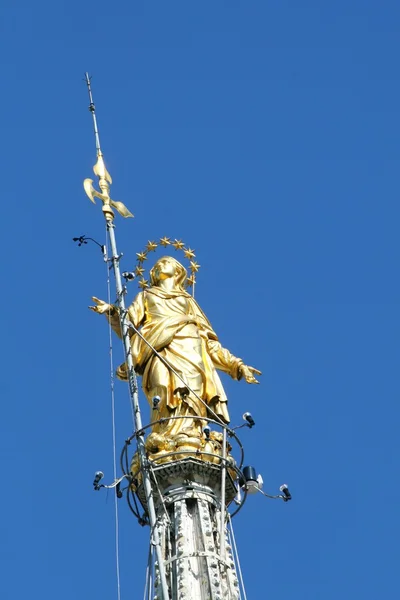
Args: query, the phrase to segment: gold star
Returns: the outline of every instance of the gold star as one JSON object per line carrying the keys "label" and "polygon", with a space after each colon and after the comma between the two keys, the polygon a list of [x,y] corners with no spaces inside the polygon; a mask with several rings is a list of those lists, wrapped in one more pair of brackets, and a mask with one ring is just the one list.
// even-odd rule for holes
{"label": "gold star", "polygon": [[190,261],[191,269],[192,273],[199,271],[200,265],[194,261]]}
{"label": "gold star", "polygon": [[191,259],[195,257],[195,251],[189,248],[185,249],[187,248],[184,249],[184,254],[186,258],[190,260]]}
{"label": "gold star", "polygon": [[174,240],[173,245],[176,249],[176,250],[180,250],[184,248],[184,243],[180,240],[175,239],[175,242]]}
{"label": "gold star", "polygon": [[171,244],[171,242],[170,238],[166,237],[164,237],[160,239],[160,244],[165,247]]}
{"label": "gold star", "polygon": [[148,285],[148,281],[143,278],[139,281],[139,286],[143,289],[147,287]]}
{"label": "gold star", "polygon": [[142,261],[147,260],[147,253],[145,252],[141,252],[143,253],[138,253],[136,254],[138,258],[136,259],[140,262],[144,262]]}
{"label": "gold star", "polygon": [[147,252],[154,251],[155,251],[158,245],[156,242],[149,241],[147,245],[146,246]]}
{"label": "gold star", "polygon": [[195,283],[196,279],[195,281],[195,276],[192,274],[188,279],[187,277],[186,284],[187,282],[187,287],[190,287]]}
{"label": "gold star", "polygon": [[138,278],[139,277],[144,273],[145,269],[143,267],[139,266],[137,266],[135,270],[135,274]]}

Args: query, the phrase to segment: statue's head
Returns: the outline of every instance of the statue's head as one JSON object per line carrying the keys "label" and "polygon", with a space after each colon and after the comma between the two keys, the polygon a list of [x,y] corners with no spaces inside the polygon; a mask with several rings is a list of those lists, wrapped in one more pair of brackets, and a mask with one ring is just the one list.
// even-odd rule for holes
{"label": "statue's head", "polygon": [[183,291],[185,290],[184,285],[187,275],[185,267],[174,258],[169,256],[164,256],[158,260],[150,271],[150,277],[151,285],[158,286],[161,280],[173,277],[175,281],[175,287]]}

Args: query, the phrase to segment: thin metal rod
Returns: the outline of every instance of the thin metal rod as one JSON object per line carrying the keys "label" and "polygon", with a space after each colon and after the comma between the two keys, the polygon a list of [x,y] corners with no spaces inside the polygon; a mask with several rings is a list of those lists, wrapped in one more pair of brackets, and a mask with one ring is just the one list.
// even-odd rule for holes
{"label": "thin metal rod", "polygon": [[[113,345],[111,324],[109,326],[109,348],[110,370],[111,411],[112,415],[112,434],[113,456],[113,469],[114,481],[117,480],[116,445],[116,435],[115,412],[115,388],[114,375],[113,352]],[[117,494],[114,494],[115,529],[116,568],[117,584],[117,596],[118,600],[122,599],[121,598],[120,574],[119,553],[119,524],[118,501]],[[111,304],[111,289],[110,272],[107,262],[105,261],[107,277],[107,294],[108,304]],[[105,260],[107,256],[107,248],[104,248]]]}
{"label": "thin metal rod", "polygon": [[137,439],[138,452],[142,469],[143,482],[145,493],[149,517],[159,570],[161,588],[163,600],[169,600],[169,595],[158,528],[151,481],[146,454],[142,429],[142,422],[138,394],[138,386],[131,353],[130,343],[129,328],[127,320],[127,313],[124,298],[124,293],[119,266],[119,257],[116,244],[114,225],[111,219],[107,219],[107,228],[109,235],[112,257],[112,263],[115,276],[121,330],[126,363],[128,367],[128,380],[129,388],[134,414],[135,425],[138,432]]}
{"label": "thin metal rod", "polygon": [[247,600],[246,590],[245,589],[241,566],[235,537],[231,517],[231,515],[228,515],[229,522],[230,528],[230,536],[232,543],[234,557],[234,561],[237,565],[237,569],[239,574],[239,579],[243,594],[245,600]]}
{"label": "thin metal rod", "polygon": [[[168,550],[168,556],[172,556],[173,555],[172,550],[171,535],[172,525],[170,520],[170,525],[168,526],[166,534],[166,539],[167,537],[166,543]],[[169,577],[171,593],[173,593],[174,585],[174,573],[172,568],[169,568]]]}
{"label": "thin metal rod", "polygon": [[148,599],[148,600],[152,600],[154,591],[154,558],[153,560],[154,549],[152,545],[150,545],[151,552],[150,556],[149,577]]}
{"label": "thin metal rod", "polygon": [[101,154],[100,141],[95,111],[95,105],[93,101],[91,86],[91,78],[87,71],[85,74],[85,78],[88,90],[90,104],[89,105],[89,109],[92,115],[93,121],[94,130],[96,147],[97,155]]}
{"label": "thin metal rod", "polygon": [[225,559],[225,528],[226,506],[226,430],[224,427],[223,432],[223,440],[221,468],[221,513],[220,536],[220,556],[222,561],[226,560]]}

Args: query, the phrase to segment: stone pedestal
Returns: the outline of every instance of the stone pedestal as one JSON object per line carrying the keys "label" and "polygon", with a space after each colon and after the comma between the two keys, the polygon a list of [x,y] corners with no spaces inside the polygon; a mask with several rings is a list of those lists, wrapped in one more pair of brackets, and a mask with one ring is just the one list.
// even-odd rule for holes
{"label": "stone pedestal", "polygon": [[[151,467],[151,471],[158,524],[171,600],[240,600],[240,591],[234,562],[226,528],[226,506],[221,506],[221,466],[193,458],[185,458],[179,460]],[[226,472],[226,505],[232,501],[237,491],[230,473]],[[157,572],[157,564],[154,568],[155,576],[150,578],[153,587],[152,598],[161,600]],[[223,512],[225,525],[224,530],[226,538],[221,550],[221,508]],[[140,483],[136,492],[144,508],[146,508],[144,492]]]}

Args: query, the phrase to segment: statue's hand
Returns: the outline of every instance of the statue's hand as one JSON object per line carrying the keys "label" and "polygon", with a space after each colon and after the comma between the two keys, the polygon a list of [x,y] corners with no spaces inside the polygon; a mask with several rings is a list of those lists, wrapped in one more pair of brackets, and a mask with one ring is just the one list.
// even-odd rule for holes
{"label": "statue's hand", "polygon": [[104,301],[99,299],[96,297],[92,297],[92,299],[95,303],[97,305],[93,306],[89,306],[89,310],[90,309],[99,314],[103,314],[105,313],[112,312],[113,309],[112,305],[111,305]]}
{"label": "statue's hand", "polygon": [[240,367],[240,372],[241,376],[245,379],[247,383],[255,384],[259,384],[259,381],[254,377],[254,373],[258,375],[259,375],[263,374],[259,370],[250,366],[242,365]]}

